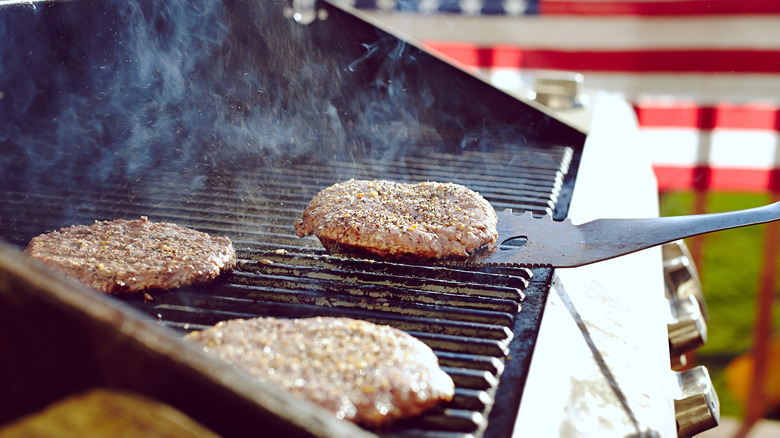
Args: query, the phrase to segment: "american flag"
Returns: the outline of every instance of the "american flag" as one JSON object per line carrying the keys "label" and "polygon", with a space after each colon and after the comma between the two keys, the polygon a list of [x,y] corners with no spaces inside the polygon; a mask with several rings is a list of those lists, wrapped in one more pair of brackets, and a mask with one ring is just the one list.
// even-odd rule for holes
{"label": "american flag", "polygon": [[367,10],[394,12],[394,24],[432,49],[463,65],[483,72],[502,88],[522,87],[526,72],[565,71],[583,73],[586,88],[619,93],[635,106],[643,143],[652,159],[661,190],[697,187],[712,190],[780,191],[780,140],[780,2],[773,0],[457,0],[352,0],[356,7]]}

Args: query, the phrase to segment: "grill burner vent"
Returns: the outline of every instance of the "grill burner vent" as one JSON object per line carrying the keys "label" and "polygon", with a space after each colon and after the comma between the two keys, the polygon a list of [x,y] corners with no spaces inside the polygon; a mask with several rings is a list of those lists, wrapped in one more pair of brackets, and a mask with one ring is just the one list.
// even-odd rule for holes
{"label": "grill burner vent", "polygon": [[373,261],[328,256],[315,237],[301,239],[294,235],[293,223],[313,195],[326,186],[348,178],[382,178],[412,182],[430,180],[458,182],[482,193],[494,207],[554,214],[574,153],[570,147],[541,146],[498,149],[491,153],[464,150],[454,154],[421,148],[402,158],[380,163],[369,160],[318,162],[314,160],[288,161],[282,166],[248,166],[228,174],[213,174],[192,192],[189,180],[173,175],[157,175],[158,180],[111,187],[38,187],[35,192],[7,191],[1,193],[0,236],[22,247],[35,235],[72,224],[148,215],[150,220],[173,222],[214,234],[229,235],[240,257],[236,271],[208,287],[186,287],[177,291],[155,293],[148,303],[140,294],[120,298],[165,326],[182,333],[205,327],[226,319],[265,316],[286,317],[345,316],[393,326],[416,336],[431,347],[457,386],[454,400],[442,408],[381,433],[388,436],[421,436],[447,432],[446,436],[503,436],[512,428],[551,276],[549,269],[481,269]]}

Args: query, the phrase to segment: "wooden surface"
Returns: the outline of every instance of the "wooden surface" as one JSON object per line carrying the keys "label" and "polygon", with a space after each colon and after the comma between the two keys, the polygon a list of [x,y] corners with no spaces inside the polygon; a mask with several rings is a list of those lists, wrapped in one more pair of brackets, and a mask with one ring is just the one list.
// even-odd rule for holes
{"label": "wooden surface", "polygon": [[103,437],[127,438],[132,437],[209,438],[218,436],[177,410],[169,406],[131,393],[99,389],[95,389],[69,397],[53,404],[42,412],[30,415],[0,429],[0,437],[5,438],[28,437],[47,437],[60,438],[79,437],[84,438]]}

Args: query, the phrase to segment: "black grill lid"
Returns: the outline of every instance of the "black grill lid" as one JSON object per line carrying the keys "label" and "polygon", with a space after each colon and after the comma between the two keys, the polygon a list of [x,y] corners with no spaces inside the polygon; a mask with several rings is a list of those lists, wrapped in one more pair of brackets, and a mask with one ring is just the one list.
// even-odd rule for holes
{"label": "black grill lid", "polygon": [[328,18],[303,26],[285,17],[285,1],[212,0],[136,2],[83,0],[0,10],[0,28],[8,38],[1,46],[0,106],[1,183],[9,169],[24,177],[23,184],[73,184],[81,187],[116,180],[132,182],[142,178],[150,185],[167,173],[189,180],[194,189],[207,178],[232,179],[229,170],[262,160],[282,167],[285,159],[318,155],[322,160],[351,161],[365,158],[379,163],[395,161],[423,143],[448,154],[466,148],[479,152],[492,152],[497,146],[541,143],[582,147],[584,134],[408,43],[326,3],[320,3]]}

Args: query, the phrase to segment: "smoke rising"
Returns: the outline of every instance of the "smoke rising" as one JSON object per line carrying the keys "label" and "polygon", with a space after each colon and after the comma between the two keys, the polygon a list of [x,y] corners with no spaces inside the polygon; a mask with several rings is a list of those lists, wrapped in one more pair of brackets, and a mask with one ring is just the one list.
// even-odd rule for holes
{"label": "smoke rising", "polygon": [[0,116],[3,120],[0,135],[4,168],[24,166],[28,181],[46,182],[57,177],[80,179],[87,183],[109,178],[132,179],[164,165],[173,169],[197,161],[193,136],[208,130],[205,125],[215,120],[205,108],[210,105],[209,97],[200,91],[203,87],[198,73],[208,61],[208,54],[221,47],[228,30],[223,23],[223,6],[218,2],[117,2],[76,2],[48,7],[24,8],[1,11],[0,34],[5,42],[0,47]]}
{"label": "smoke rising", "polygon": [[498,141],[522,139],[541,124],[522,120],[529,116],[508,109],[506,99],[475,101],[473,92],[460,76],[408,44],[367,25],[357,26],[354,17],[333,18],[305,26],[283,17],[287,3],[281,0],[258,1],[228,0],[89,1],[85,0],[0,10],[0,181],[4,186],[47,187],[163,180],[170,178],[188,182],[194,189],[212,177],[230,179],[232,169],[315,156],[323,160],[348,160],[365,155],[380,163],[421,144],[455,148],[471,145],[486,148]]}

